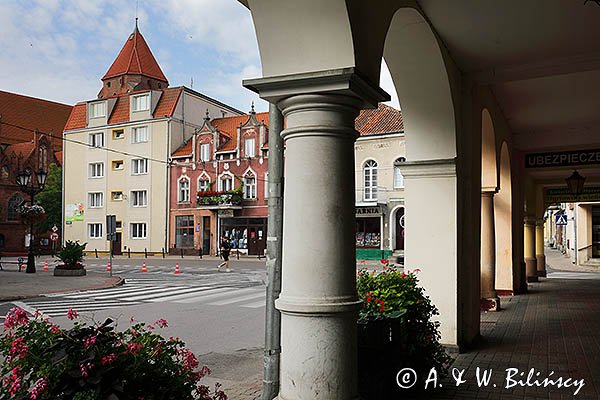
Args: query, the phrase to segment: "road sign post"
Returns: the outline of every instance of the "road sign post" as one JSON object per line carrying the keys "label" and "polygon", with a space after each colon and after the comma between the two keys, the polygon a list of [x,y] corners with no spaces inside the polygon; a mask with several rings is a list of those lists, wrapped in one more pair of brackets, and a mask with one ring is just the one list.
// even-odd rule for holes
{"label": "road sign post", "polygon": [[567,215],[565,214],[556,214],[555,217],[556,225],[559,226],[566,226],[567,224]]}
{"label": "road sign post", "polygon": [[112,277],[113,251],[113,243],[116,239],[116,215],[106,215],[107,237],[108,242],[109,240],[109,264],[111,267],[109,272]]}

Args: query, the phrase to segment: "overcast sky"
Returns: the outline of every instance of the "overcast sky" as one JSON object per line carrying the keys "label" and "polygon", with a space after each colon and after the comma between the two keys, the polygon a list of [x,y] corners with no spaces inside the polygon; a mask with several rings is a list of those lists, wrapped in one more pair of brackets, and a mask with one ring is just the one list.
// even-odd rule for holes
{"label": "overcast sky", "polygon": [[[136,0],[0,0],[0,90],[8,91],[70,104],[95,98],[101,87],[101,80],[135,26]],[[192,78],[194,89],[243,111],[249,111],[251,101],[255,100],[257,111],[266,111],[269,107],[254,94],[241,86],[242,79],[262,77],[257,43],[249,11],[236,0],[140,0],[138,9],[139,27],[171,86],[190,86]],[[381,86],[395,97],[389,73],[383,68]],[[399,107],[395,98],[389,105]]]}

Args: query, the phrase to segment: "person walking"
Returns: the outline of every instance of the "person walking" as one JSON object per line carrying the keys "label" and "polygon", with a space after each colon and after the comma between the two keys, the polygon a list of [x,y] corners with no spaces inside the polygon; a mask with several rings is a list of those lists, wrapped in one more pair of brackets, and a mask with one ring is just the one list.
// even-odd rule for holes
{"label": "person walking", "polygon": [[220,249],[221,255],[224,261],[216,268],[219,272],[221,267],[225,266],[226,270],[226,272],[232,272],[229,268],[229,256],[231,247],[229,243],[228,237],[224,237],[226,238],[223,238],[220,244]]}

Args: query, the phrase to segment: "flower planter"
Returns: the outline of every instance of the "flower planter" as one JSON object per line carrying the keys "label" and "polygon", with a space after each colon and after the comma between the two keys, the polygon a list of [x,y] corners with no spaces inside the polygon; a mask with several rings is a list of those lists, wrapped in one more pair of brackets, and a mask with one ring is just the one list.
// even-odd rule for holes
{"label": "flower planter", "polygon": [[86,272],[85,268],[72,269],[66,268],[55,267],[53,274],[55,276],[85,276]]}

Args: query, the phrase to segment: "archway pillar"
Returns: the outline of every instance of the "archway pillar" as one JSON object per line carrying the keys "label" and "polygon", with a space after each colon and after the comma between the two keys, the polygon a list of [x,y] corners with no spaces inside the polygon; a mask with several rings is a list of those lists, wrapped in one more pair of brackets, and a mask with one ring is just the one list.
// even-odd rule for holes
{"label": "archway pillar", "polygon": [[536,254],[536,221],[534,217],[529,216],[525,218],[524,231],[524,252],[526,269],[527,282],[538,282]]}
{"label": "archway pillar", "polygon": [[326,400],[333,399],[345,400],[358,399],[357,386],[357,361],[356,318],[361,304],[356,294],[354,143],[358,135],[354,127],[354,120],[365,103],[373,105],[386,98],[386,93],[365,83],[351,68],[280,77],[274,77],[244,81],[245,86],[259,93],[262,98],[277,104],[286,119],[286,127],[281,134],[286,147],[283,226],[282,285],[280,297],[276,301],[276,308],[281,311],[281,347],[279,400],[304,399]]}
{"label": "archway pillar", "polygon": [[542,277],[546,277],[545,255],[544,244],[544,220],[539,218],[536,222],[535,241],[536,252],[536,256],[537,276]]}
{"label": "archway pillar", "polygon": [[494,189],[484,189],[481,194],[481,265],[480,286],[482,307],[489,311],[498,311],[500,308],[500,301],[495,289],[496,265],[496,243],[495,230],[494,207],[494,195],[498,192]]}

